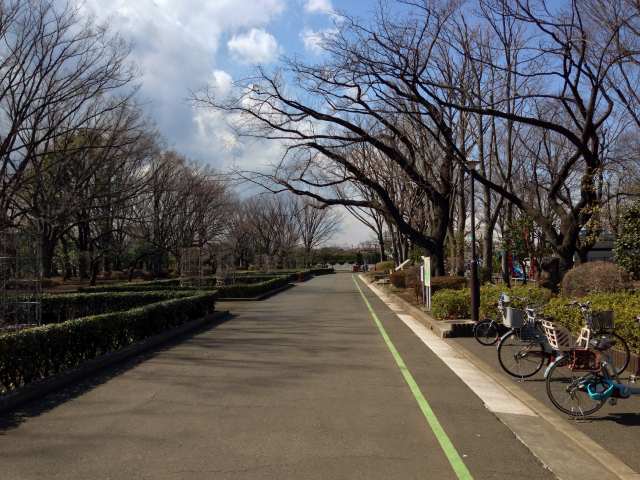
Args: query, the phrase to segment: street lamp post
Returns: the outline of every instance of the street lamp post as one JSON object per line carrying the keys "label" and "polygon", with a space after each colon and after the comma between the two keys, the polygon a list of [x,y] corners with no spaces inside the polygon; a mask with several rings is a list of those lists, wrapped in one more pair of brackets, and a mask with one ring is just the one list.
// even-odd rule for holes
{"label": "street lamp post", "polygon": [[477,161],[467,161],[468,171],[471,178],[470,190],[471,204],[471,289],[471,312],[473,322],[479,322],[480,292],[480,283],[478,275],[478,271],[476,246],[475,223],[475,194],[474,187],[475,181],[473,173]]}

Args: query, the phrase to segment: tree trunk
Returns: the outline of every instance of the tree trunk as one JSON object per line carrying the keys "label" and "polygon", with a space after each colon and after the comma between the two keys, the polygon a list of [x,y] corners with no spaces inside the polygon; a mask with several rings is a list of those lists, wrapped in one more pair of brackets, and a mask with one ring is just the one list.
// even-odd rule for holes
{"label": "tree trunk", "polygon": [[41,239],[41,250],[42,260],[43,274],[45,278],[50,278],[54,276],[57,272],[55,268],[54,263],[55,248],[57,244],[57,240],[48,236],[43,236]]}
{"label": "tree trunk", "polygon": [[383,233],[379,230],[377,234],[379,251],[380,256],[380,260],[381,262],[386,260],[385,246]]}

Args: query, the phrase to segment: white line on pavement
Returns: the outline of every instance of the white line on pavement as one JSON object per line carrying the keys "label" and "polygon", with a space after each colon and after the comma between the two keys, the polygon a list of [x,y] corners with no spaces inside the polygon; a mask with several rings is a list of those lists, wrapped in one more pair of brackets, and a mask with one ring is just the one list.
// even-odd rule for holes
{"label": "white line on pavement", "polygon": [[367,284],[370,290],[374,292],[415,334],[429,348],[483,401],[487,409],[495,413],[502,413],[531,416],[538,416],[531,409],[501,386],[497,384],[487,375],[472,364],[448,344],[437,336],[412,316],[407,314],[382,291],[374,285]]}

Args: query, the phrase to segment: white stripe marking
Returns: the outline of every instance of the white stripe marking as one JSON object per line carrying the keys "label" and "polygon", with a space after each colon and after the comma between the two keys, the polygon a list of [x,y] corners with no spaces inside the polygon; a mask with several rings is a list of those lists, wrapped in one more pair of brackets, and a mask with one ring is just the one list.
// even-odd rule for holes
{"label": "white stripe marking", "polygon": [[368,286],[413,332],[425,344],[483,401],[487,409],[495,413],[503,413],[530,416],[538,416],[521,401],[512,395],[504,388],[496,383],[487,375],[472,364],[448,344],[437,336],[425,326],[419,322],[412,316],[404,313],[398,305],[390,301],[388,296],[375,286],[368,284]]}

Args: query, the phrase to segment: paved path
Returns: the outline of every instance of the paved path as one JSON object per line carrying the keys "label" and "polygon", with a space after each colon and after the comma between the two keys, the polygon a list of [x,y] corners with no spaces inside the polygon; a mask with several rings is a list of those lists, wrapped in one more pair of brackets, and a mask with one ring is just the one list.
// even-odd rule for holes
{"label": "paved path", "polygon": [[226,304],[236,314],[233,319],[144,358],[108,372],[91,382],[43,400],[0,422],[0,478],[13,479],[370,479],[458,479],[450,460],[441,447],[442,434],[448,438],[464,466],[475,479],[543,479],[553,477],[493,414],[486,410],[480,400],[367,288],[362,289],[405,365],[445,431],[434,434],[395,360],[348,273],[316,278],[266,301]]}

